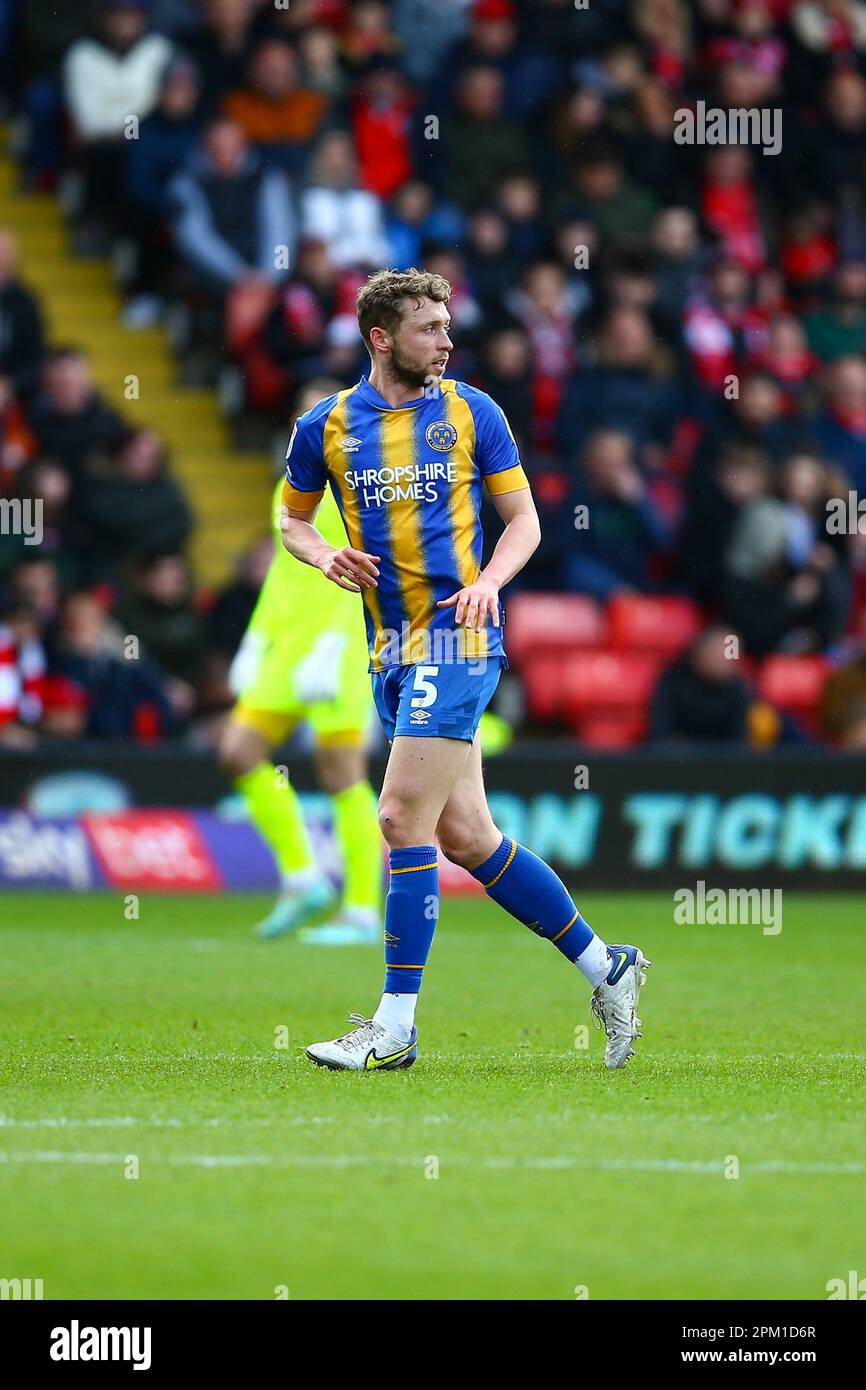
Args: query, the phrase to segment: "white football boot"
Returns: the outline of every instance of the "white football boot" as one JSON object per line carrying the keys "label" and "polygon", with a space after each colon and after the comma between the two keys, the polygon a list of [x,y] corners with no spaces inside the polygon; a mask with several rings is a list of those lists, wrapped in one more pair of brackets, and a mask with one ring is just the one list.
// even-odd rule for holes
{"label": "white football boot", "polygon": [[328,946],[378,945],[382,938],[382,923],[380,913],[374,909],[349,906],[339,909],[334,918],[319,925],[304,927],[298,932],[298,939],[307,945]]}
{"label": "white football boot", "polygon": [[592,992],[591,1009],[599,1027],[603,1026],[606,1034],[605,1064],[608,1069],[620,1069],[633,1054],[632,1041],[641,1036],[641,1022],[636,1013],[639,992],[645,981],[646,971],[651,964],[637,947],[608,945],[608,949],[614,963],[607,979]]}
{"label": "white football boot", "polygon": [[337,900],[337,894],[331,882],[323,876],[318,876],[301,890],[283,889],[270,913],[254,930],[257,937],[264,942],[300,929],[313,918],[331,908]]}
{"label": "white football boot", "polygon": [[334,1069],[359,1070],[409,1068],[417,1058],[417,1029],[413,1027],[410,1039],[404,1043],[398,1040],[376,1021],[352,1012],[348,1019],[357,1026],[352,1031],[334,1040],[313,1044],[305,1049],[307,1056],[318,1065]]}

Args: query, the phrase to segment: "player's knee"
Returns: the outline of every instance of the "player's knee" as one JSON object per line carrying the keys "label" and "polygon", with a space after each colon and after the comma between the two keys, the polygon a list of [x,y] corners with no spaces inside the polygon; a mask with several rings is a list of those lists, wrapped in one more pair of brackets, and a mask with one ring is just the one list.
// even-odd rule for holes
{"label": "player's knee", "polygon": [[476,851],[477,847],[476,843],[477,839],[476,828],[470,819],[453,811],[442,816],[437,827],[437,835],[442,852],[448,860],[462,867],[469,867],[473,861],[477,863]]}
{"label": "player's knee", "polygon": [[450,829],[444,833],[440,827],[438,834],[440,846],[445,857],[451,862],[465,868],[473,867],[479,860],[478,850],[475,837],[468,833],[465,829],[461,832],[460,828]]}
{"label": "player's knee", "polygon": [[491,856],[501,841],[503,836],[491,818],[473,815],[469,817],[453,814],[449,817],[442,817],[437,827],[436,834],[444,856],[450,861],[468,870],[473,870]]}
{"label": "player's knee", "polygon": [[225,725],[218,744],[218,757],[220,766],[224,774],[232,780],[242,776],[253,769],[261,759],[261,753],[255,741],[249,738],[246,730],[228,720]]}
{"label": "player's knee", "polygon": [[330,795],[335,795],[354,786],[366,778],[365,750],[360,747],[338,745],[331,747],[321,747],[317,750],[315,759],[318,779],[322,789]]}
{"label": "player's knee", "polygon": [[422,843],[428,843],[432,836],[432,830],[423,828],[419,823],[418,808],[407,801],[393,795],[379,799],[379,824],[383,837],[390,848],[403,848]]}
{"label": "player's knee", "polygon": [[403,842],[400,838],[404,830],[405,821],[404,808],[397,800],[390,798],[386,799],[380,799],[378,811],[379,826],[384,839],[389,846],[396,847]]}

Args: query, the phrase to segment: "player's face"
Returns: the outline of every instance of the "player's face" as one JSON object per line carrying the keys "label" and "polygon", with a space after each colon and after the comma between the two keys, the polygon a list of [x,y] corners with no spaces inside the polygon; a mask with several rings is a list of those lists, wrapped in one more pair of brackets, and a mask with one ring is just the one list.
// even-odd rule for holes
{"label": "player's face", "polygon": [[403,317],[399,330],[393,335],[391,343],[391,366],[394,378],[404,386],[421,387],[443,376],[453,344],[449,335],[450,317],[446,305],[424,298],[420,300],[406,299],[403,304]]}

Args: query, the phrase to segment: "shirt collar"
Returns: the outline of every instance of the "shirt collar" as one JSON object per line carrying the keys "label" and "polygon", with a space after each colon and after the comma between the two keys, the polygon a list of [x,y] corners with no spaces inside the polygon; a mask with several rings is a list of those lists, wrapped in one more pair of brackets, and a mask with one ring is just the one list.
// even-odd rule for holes
{"label": "shirt collar", "polygon": [[416,399],[407,402],[402,406],[392,406],[372,387],[366,374],[361,377],[357,390],[359,395],[365,402],[380,410],[387,411],[393,411],[405,409],[414,409],[422,405],[426,399],[440,399],[443,393],[441,386],[438,397],[426,397],[422,395]]}

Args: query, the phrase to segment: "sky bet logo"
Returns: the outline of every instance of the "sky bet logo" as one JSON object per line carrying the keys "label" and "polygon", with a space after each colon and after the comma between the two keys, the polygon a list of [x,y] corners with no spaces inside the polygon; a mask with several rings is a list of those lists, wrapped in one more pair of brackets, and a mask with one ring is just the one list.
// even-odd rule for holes
{"label": "sky bet logo", "polygon": [[355,470],[347,470],[344,476],[347,487],[357,494],[365,507],[378,507],[405,500],[434,502],[439,498],[438,484],[451,484],[457,481],[457,464],[451,460],[447,461]]}

